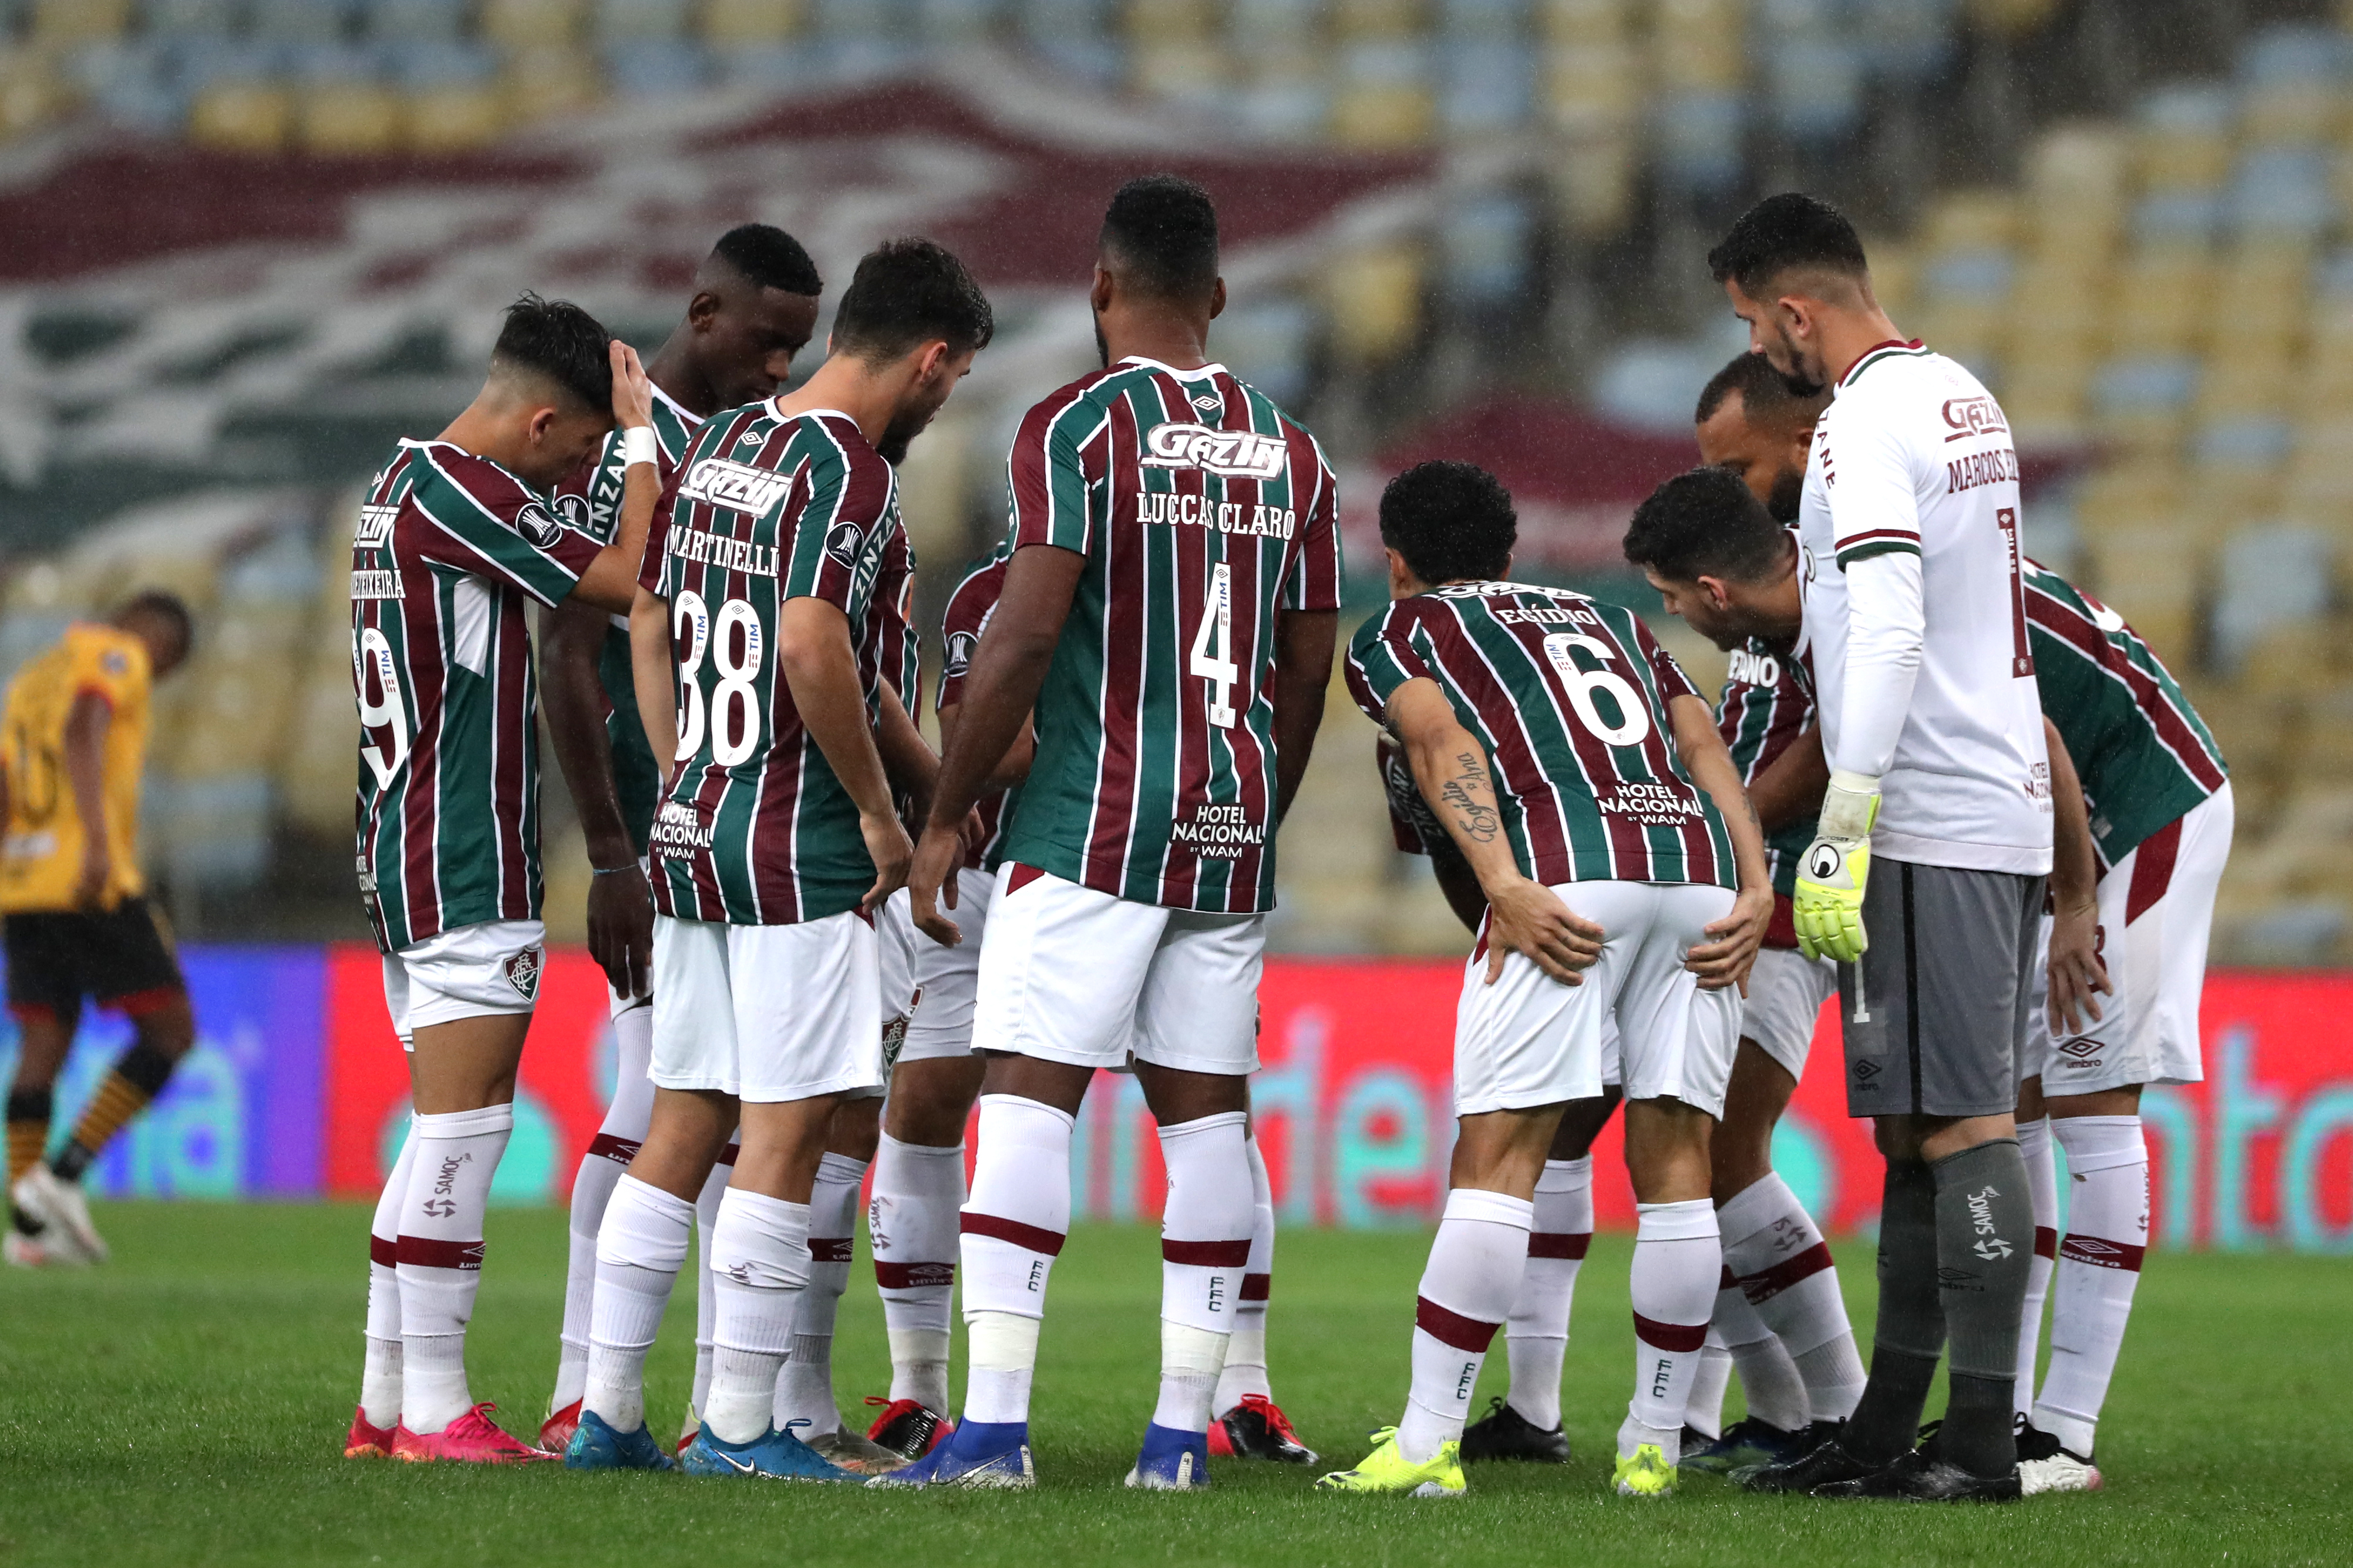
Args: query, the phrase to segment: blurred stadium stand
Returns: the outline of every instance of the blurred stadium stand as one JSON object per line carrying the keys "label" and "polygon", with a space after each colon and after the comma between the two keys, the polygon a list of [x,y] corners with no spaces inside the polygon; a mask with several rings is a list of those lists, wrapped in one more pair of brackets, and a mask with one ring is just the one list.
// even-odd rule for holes
{"label": "blurred stadium stand", "polygon": [[[1002,449],[1023,405],[1093,358],[1078,283],[1103,193],[1144,166],[1177,166],[1220,195],[1235,299],[1216,348],[1314,425],[1345,470],[1356,594],[1378,596],[1371,508],[1383,473],[1440,451],[1489,461],[1522,500],[1525,570],[1642,603],[1614,553],[1630,502],[1687,460],[1694,389],[1743,341],[1698,259],[1733,213],[1766,190],[1814,188],[1859,216],[1894,319],[1987,375],[2006,401],[2029,464],[2029,547],[2116,605],[2184,675],[2234,765],[2242,826],[2216,931],[2218,960],[2297,963],[2353,962],[2353,677],[2342,588],[2353,516],[2353,5],[2207,0],[0,0],[0,671],[121,589],[161,580],[201,605],[199,663],[168,689],[150,805],[157,870],[185,926],[213,935],[360,933],[347,865],[352,758],[342,558],[353,489],[396,436],[432,431],[470,395],[501,307],[523,285],[577,298],[644,348],[667,331],[695,259],[719,229],[757,216],[795,229],[838,288],[861,249],[887,232],[933,232],[971,259],[1000,306],[1001,337],[903,474],[928,606],[1002,518]],[[1364,730],[1335,687],[1333,721],[1286,844],[1282,943],[1301,951],[1458,952],[1461,942],[1424,868],[1390,850]],[[564,803],[549,802],[550,920],[575,931],[586,869]],[[1660,628],[1708,682],[1723,661],[1669,622]]]}

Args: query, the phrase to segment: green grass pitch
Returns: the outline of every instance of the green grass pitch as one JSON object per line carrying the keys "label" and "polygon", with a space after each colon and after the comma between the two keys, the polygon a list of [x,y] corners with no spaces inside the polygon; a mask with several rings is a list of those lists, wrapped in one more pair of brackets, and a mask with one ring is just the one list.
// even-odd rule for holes
{"label": "green grass pitch", "polygon": [[[399,1564],[1007,1563],[1671,1564],[2345,1563],[2353,1539],[2353,1432],[2335,1419],[2353,1366],[2353,1261],[2266,1256],[2156,1256],[2145,1282],[2102,1438],[2109,1490],[1999,1509],[1944,1509],[1750,1498],[1701,1477],[1662,1504],[1607,1495],[1608,1456],[1631,1373],[1624,1237],[1599,1237],[1580,1281],[1565,1397],[1574,1465],[1474,1468],[1469,1498],[1453,1503],[1317,1496],[1302,1470],[1220,1462],[1210,1494],[1129,1494],[1119,1486],[1153,1401],[1158,1251],[1144,1227],[1081,1226],[1056,1269],[1032,1426],[1042,1485],[1032,1494],[879,1495],[853,1489],[343,1461],[338,1452],[358,1382],[366,1209],[357,1206],[102,1205],[118,1261],[99,1271],[0,1277],[0,1564],[375,1563]],[[1354,1460],[1402,1403],[1411,1298],[1427,1242],[1423,1235],[1288,1232],[1279,1242],[1271,1333],[1275,1388],[1308,1441],[1336,1464]],[[564,1215],[552,1209],[496,1212],[470,1356],[478,1396],[497,1400],[512,1429],[532,1430],[551,1381],[562,1293]],[[846,1404],[885,1387],[886,1352],[871,1274],[860,1268],[843,1307],[837,1386]],[[691,1301],[680,1300],[649,1370],[650,1402],[666,1427],[684,1403],[691,1361]],[[1857,1323],[1870,1323],[1870,1251],[1851,1242],[1838,1249]],[[1502,1389],[1500,1342],[1482,1395]]]}

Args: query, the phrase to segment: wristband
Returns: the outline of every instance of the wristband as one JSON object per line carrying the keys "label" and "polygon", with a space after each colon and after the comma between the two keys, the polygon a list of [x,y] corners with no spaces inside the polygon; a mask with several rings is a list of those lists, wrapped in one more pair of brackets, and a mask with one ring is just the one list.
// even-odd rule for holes
{"label": "wristband", "polygon": [[609,868],[592,868],[592,877],[602,877],[633,871],[642,871],[644,868],[638,863],[633,862],[623,866]]}
{"label": "wristband", "polygon": [[650,426],[639,426],[623,429],[621,444],[626,468],[644,464],[659,467],[659,446],[655,432]]}

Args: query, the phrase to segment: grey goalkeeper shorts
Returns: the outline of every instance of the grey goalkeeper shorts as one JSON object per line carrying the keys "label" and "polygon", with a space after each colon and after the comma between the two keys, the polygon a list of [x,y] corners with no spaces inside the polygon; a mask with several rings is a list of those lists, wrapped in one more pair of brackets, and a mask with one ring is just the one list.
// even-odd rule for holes
{"label": "grey goalkeeper shorts", "polygon": [[1838,966],[1849,1110],[1857,1118],[1913,1113],[1957,1118],[2008,1113],[2016,1106],[2018,1058],[2034,998],[2035,953],[2046,885],[2042,877],[1928,866],[1873,858],[1862,915],[1869,943],[1859,963]]}

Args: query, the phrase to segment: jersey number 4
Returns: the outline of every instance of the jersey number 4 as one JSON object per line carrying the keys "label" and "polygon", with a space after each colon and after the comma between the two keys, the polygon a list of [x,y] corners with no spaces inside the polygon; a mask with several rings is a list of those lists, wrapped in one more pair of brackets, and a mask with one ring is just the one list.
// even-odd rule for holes
{"label": "jersey number 4", "polygon": [[[1552,633],[1544,637],[1544,651],[1562,681],[1569,706],[1582,725],[1608,745],[1620,746],[1638,744],[1651,733],[1651,717],[1640,693],[1627,679],[1607,669],[1581,669],[1571,655],[1571,648],[1582,648],[1605,660],[1613,657],[1613,648],[1598,638],[1573,633]],[[1609,694],[1620,715],[1615,724],[1604,720],[1595,702],[1595,692]]]}
{"label": "jersey number 4", "polygon": [[710,694],[707,715],[712,760],[721,766],[733,766],[748,759],[759,746],[765,727],[754,683],[764,666],[764,637],[757,614],[746,600],[724,599],[714,622],[702,597],[691,589],[679,593],[672,604],[673,640],[677,649],[681,701],[675,761],[688,761],[702,747],[706,724],[705,700],[701,679],[702,663],[707,655],[720,679]]}
{"label": "jersey number 4", "polygon": [[1219,563],[1213,568],[1208,600],[1190,650],[1189,673],[1208,682],[1208,721],[1215,727],[1232,728],[1237,721],[1230,699],[1240,673],[1231,651],[1231,571],[1229,563]]}

